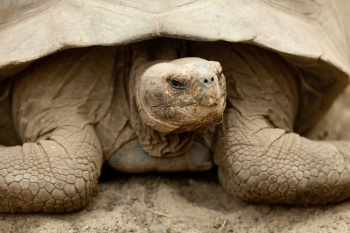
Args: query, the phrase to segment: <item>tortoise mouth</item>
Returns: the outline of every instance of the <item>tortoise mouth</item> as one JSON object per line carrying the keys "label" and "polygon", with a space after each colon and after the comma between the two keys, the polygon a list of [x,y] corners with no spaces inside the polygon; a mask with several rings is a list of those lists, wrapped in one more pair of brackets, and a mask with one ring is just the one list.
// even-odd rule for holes
{"label": "tortoise mouth", "polygon": [[163,105],[152,106],[151,108],[164,108],[177,107],[181,108],[194,107],[203,107],[212,108],[219,107],[224,103],[222,102],[226,102],[227,93],[226,92],[221,90],[221,94],[218,95],[218,97],[198,96],[195,97],[187,100],[179,99]]}
{"label": "tortoise mouth", "polygon": [[217,101],[210,104],[206,104],[204,105],[199,102],[194,102],[186,104],[176,104],[159,106],[155,106],[151,108],[149,114],[155,122],[157,120],[157,127],[149,125],[153,128],[158,131],[165,133],[179,133],[187,131],[194,131],[202,128],[222,118],[226,104],[226,98],[224,98],[225,94],[222,98]]}
{"label": "tortoise mouth", "polygon": [[205,107],[209,108],[214,107],[219,105],[219,101],[213,100],[213,101],[206,103],[194,102],[186,104],[176,104],[170,105],[156,106],[152,108],[164,108],[177,107],[181,109],[191,107]]}

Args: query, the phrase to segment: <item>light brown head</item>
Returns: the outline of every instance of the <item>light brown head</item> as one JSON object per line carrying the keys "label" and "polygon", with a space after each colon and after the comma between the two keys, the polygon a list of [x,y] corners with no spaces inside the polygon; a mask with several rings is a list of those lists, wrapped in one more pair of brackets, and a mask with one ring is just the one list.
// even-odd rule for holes
{"label": "light brown head", "polygon": [[157,63],[151,66],[143,73],[137,89],[136,101],[140,110],[140,116],[142,121],[153,129],[163,133],[178,133],[186,131],[193,131],[201,128],[221,118],[226,104],[226,84],[220,63],[199,58],[183,58],[167,62]]}

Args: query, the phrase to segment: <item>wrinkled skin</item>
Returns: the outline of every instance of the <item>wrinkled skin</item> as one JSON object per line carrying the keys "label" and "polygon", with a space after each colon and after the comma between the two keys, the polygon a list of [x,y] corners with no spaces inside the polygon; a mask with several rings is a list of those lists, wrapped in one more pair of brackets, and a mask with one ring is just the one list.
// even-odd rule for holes
{"label": "wrinkled skin", "polygon": [[[200,129],[222,117],[226,102],[225,79],[222,74],[220,63],[197,58],[172,59],[167,51],[167,42],[164,46],[165,52],[154,59],[150,60],[147,55],[152,55],[151,50],[157,43],[146,44],[130,48],[135,57],[128,57],[132,62],[131,70],[122,77],[116,78],[120,70],[126,70],[130,66],[117,67],[120,61],[115,58],[124,52],[116,48],[100,47],[70,50],[41,60],[16,77],[12,92],[12,113],[16,130],[24,144],[20,146],[0,147],[0,212],[67,212],[77,210],[85,206],[98,180],[103,162],[108,159],[123,146],[129,148],[139,136],[141,142],[130,149],[137,148],[140,144],[147,153],[157,157],[155,167],[149,170],[200,170],[212,168],[211,158],[209,149],[199,142],[195,142],[195,134],[187,132]],[[137,164],[142,164],[142,159],[137,153],[135,159],[136,171],[127,166],[128,158],[121,158],[121,167],[128,172],[144,172],[148,169]],[[127,83],[129,92],[123,100],[116,97],[125,90],[124,86],[117,86],[121,82]],[[123,117],[117,112],[129,114],[127,121],[132,123],[123,126]],[[142,140],[141,133],[154,136],[153,140]],[[164,158],[167,162],[157,162],[164,157],[179,156],[179,158]],[[204,159],[196,153],[203,151]],[[208,79],[203,78],[203,74],[208,75]],[[161,132],[152,128],[163,129]],[[141,149],[141,156],[146,153]],[[178,96],[184,100],[179,102]],[[170,41],[169,47],[174,43]],[[145,48],[147,53],[143,54]]]}
{"label": "wrinkled skin", "polygon": [[[278,55],[260,48],[241,44],[187,42],[184,56],[180,51],[177,42],[162,40],[154,42],[146,42],[131,47],[132,55],[126,55],[116,48],[96,48],[71,50],[41,60],[16,77],[12,93],[14,122],[17,132],[24,144],[20,146],[0,148],[0,212],[65,212],[77,210],[85,206],[97,182],[103,161],[108,160],[111,166],[127,172],[201,170],[210,168],[210,150],[214,155],[214,161],[218,165],[220,181],[227,191],[246,201],[274,203],[321,204],[340,201],[349,197],[350,176],[348,166],[349,144],[344,142],[319,142],[311,141],[292,132],[300,106],[298,79],[298,72]],[[227,85],[227,102],[225,89]]]}
{"label": "wrinkled skin", "polygon": [[325,142],[311,141],[292,131],[295,124],[298,110],[303,103],[299,98],[298,72],[277,55],[260,49],[248,46],[232,47],[221,44],[214,48],[198,46],[195,55],[208,59],[212,59],[221,62],[227,80],[228,98],[223,121],[214,150],[215,163],[219,166],[219,180],[227,191],[246,201],[260,203],[313,204],[322,204],[338,202],[349,197],[350,185],[349,162],[350,143],[339,141]]}

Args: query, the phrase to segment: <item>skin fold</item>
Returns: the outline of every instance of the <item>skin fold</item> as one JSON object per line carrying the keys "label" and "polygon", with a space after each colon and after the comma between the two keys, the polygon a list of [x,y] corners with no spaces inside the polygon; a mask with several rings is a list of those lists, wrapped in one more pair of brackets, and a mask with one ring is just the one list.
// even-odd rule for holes
{"label": "skin fold", "polygon": [[[111,76],[108,71],[98,70],[99,65],[103,64],[106,68],[113,67],[114,62],[104,58],[108,53],[113,54],[107,50],[94,51],[94,57],[87,56],[87,50],[65,52],[59,56],[53,56],[39,62],[20,75],[15,81],[12,93],[13,114],[16,130],[23,142],[22,146],[4,147],[0,148],[0,212],[66,212],[80,209],[86,205],[99,177],[103,160],[102,148],[93,126],[109,106],[108,99],[104,94],[110,90],[108,80],[102,80],[96,79],[96,74]],[[100,112],[96,115],[94,110],[99,108]],[[82,69],[83,64],[87,65],[88,69]]]}
{"label": "skin fold", "polygon": [[12,112],[15,129],[23,144],[16,146],[0,146],[0,212],[48,212],[55,213],[79,210],[86,205],[98,180],[103,162],[107,161],[113,168],[126,172],[204,170],[212,167],[211,154],[219,170],[220,181],[227,191],[246,201],[272,203],[301,204],[325,204],[329,202],[338,202],[349,197],[350,174],[348,166],[349,144],[344,142],[319,142],[308,140],[293,131],[302,103],[300,92],[300,72],[277,54],[251,45],[220,42],[206,43],[161,39],[120,47],[95,47],[69,50],[41,59],[16,76],[11,92],[12,102]]}
{"label": "skin fold", "polygon": [[228,99],[223,122],[215,144],[214,155],[215,162],[219,168],[219,179],[225,189],[245,201],[261,203],[310,204],[322,204],[338,202],[349,197],[350,186],[349,161],[349,142],[320,142],[307,139],[292,131],[301,101],[298,97],[298,76],[296,70],[276,54],[259,48],[247,45],[236,46],[225,43],[220,43],[214,47],[208,47],[200,44],[193,46],[194,54],[205,58],[219,61],[224,68],[225,75],[227,79]]}
{"label": "skin fold", "polygon": [[[146,153],[157,158],[154,165],[150,170],[171,171],[208,169],[212,167],[211,154],[208,147],[194,140],[196,135],[191,131],[200,129],[221,118],[226,102],[226,92],[220,64],[197,58],[176,59],[172,60],[169,53],[168,46],[164,45],[165,51],[150,59],[151,51],[144,55],[140,54],[138,48],[120,49],[116,47],[96,47],[70,50],[50,56],[37,62],[15,78],[12,93],[12,112],[15,128],[23,144],[18,146],[0,147],[0,212],[68,212],[78,210],[85,206],[98,180],[103,162],[107,160],[122,147],[126,148],[138,138],[143,150],[140,150],[142,156]],[[135,162],[132,166],[138,165],[135,170],[127,165],[129,159],[124,156],[120,159],[122,168],[129,172],[145,172],[148,168],[141,166],[142,158],[136,153]],[[144,80],[146,74],[148,78],[158,78],[151,88],[156,86],[160,94],[164,92],[162,88],[166,87],[169,93],[166,97],[156,99],[152,90],[145,87],[152,80]],[[165,113],[156,110],[165,104],[175,109]],[[209,74],[209,82],[195,72],[198,65],[203,74]],[[127,66],[129,58],[133,64],[130,72],[122,72]],[[115,98],[126,89],[120,82],[129,85],[123,98]],[[182,96],[184,101],[175,106],[176,96]],[[139,112],[146,112],[145,108],[156,109],[152,112],[148,111],[144,116]],[[126,126],[123,116],[117,113],[127,113]],[[163,156],[172,157],[179,155],[179,159],[175,158],[158,158]],[[164,131],[153,129],[158,124]],[[126,55],[133,51],[136,58]],[[138,95],[144,93],[142,101]],[[130,148],[135,152],[136,145]],[[180,84],[186,87],[179,89]],[[116,59],[124,55],[124,59]],[[120,61],[126,62],[120,66]],[[211,89],[205,92],[204,88]]]}

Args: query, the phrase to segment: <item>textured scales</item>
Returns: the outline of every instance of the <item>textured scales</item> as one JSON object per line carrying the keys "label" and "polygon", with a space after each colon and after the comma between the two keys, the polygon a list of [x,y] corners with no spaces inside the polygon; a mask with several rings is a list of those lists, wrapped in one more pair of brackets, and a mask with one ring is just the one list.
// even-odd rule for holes
{"label": "textured scales", "polygon": [[296,115],[303,103],[298,97],[298,75],[295,69],[275,54],[249,46],[230,46],[217,44],[214,49],[200,46],[195,54],[207,59],[217,59],[229,73],[225,73],[228,88],[232,91],[228,93],[228,102],[218,140],[214,145],[214,152],[215,162],[219,168],[219,178],[226,190],[243,200],[253,202],[300,204],[325,204],[329,202],[338,202],[349,197],[350,187],[349,142],[318,142],[309,140],[292,131],[297,120]]}
{"label": "textured scales", "polygon": [[[11,126],[11,119],[23,145],[11,147],[0,146],[0,212],[63,212],[76,210],[85,206],[97,181],[104,160],[132,172],[155,170],[167,171],[180,170],[201,170],[210,168],[210,148],[219,167],[219,178],[226,190],[247,201],[272,203],[321,204],[340,201],[349,197],[349,144],[345,142],[315,142],[302,137],[298,133],[306,132],[323,113],[348,82],[350,33],[346,17],[350,11],[350,5],[340,1],[311,2],[245,1],[222,1],[158,2],[151,4],[146,1],[97,2],[93,1],[5,1],[1,2],[0,32],[5,36],[0,38],[0,81],[16,74],[37,59],[64,48],[97,45],[118,45],[163,36],[206,41],[223,40],[230,42],[249,41],[250,45],[224,43],[174,42],[156,43],[158,53],[144,45],[106,48],[100,47],[70,50],[40,60],[15,77],[13,84],[7,80],[1,83],[1,130],[0,139],[10,145],[19,142]],[[153,129],[141,116],[134,84],[125,82],[140,59],[140,67],[153,60],[159,63],[189,56],[219,62],[227,79],[228,98],[222,124],[216,126],[212,123],[196,132],[163,133]],[[12,116],[8,116],[9,100],[7,93],[12,95]],[[28,25],[34,25],[41,29],[33,32]],[[252,45],[258,45],[278,53],[270,52]],[[127,164],[129,154],[135,163]],[[198,159],[198,150],[204,155]],[[133,150],[142,146],[143,150]]]}

